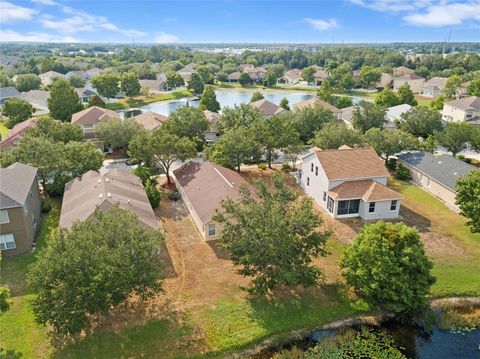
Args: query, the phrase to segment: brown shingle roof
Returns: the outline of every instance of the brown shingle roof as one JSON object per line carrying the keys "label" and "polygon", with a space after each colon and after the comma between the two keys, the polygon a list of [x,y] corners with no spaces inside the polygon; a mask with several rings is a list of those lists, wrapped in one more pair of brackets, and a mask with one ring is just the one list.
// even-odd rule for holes
{"label": "brown shingle roof", "polygon": [[60,220],[60,227],[65,228],[70,228],[75,221],[85,221],[98,207],[105,209],[117,204],[120,208],[129,210],[136,214],[140,222],[154,229],[158,229],[159,225],[157,221],[141,181],[138,177],[130,173],[116,169],[109,172],[103,175],[94,171],[89,171],[79,177],[72,180],[65,185],[65,191],[63,199]]}
{"label": "brown shingle roof", "polygon": [[361,199],[367,202],[370,202],[386,200],[398,200],[403,199],[401,195],[385,186],[373,180],[361,180],[357,181],[347,181],[329,190],[328,195],[337,200],[356,199]]}
{"label": "brown shingle roof", "polygon": [[4,209],[9,208],[22,207],[24,204],[37,172],[37,168],[21,163],[17,162],[6,168],[0,168],[0,208]]}
{"label": "brown shingle roof", "polygon": [[95,124],[103,120],[108,118],[119,117],[116,112],[108,109],[102,108],[95,106],[93,106],[72,115],[71,124]]}
{"label": "brown shingle roof", "polygon": [[317,98],[313,98],[313,99],[306,100],[301,102],[299,102],[293,105],[294,110],[301,110],[307,107],[311,107],[319,105],[320,106],[334,113],[339,113],[342,111],[341,110],[330,104],[322,100]]}
{"label": "brown shingle roof", "polygon": [[162,115],[151,111],[146,112],[133,117],[133,119],[144,127],[147,131],[153,130],[162,125],[168,118],[168,117]]}
{"label": "brown shingle roof", "polygon": [[283,112],[286,110],[281,107],[265,99],[260,99],[262,100],[255,101],[249,104],[253,107],[257,109],[265,116],[272,116]]}
{"label": "brown shingle roof", "polygon": [[220,208],[220,201],[227,198],[234,200],[238,200],[240,196],[239,190],[242,184],[247,183],[237,172],[209,162],[198,163],[198,162],[189,161],[184,165],[173,172],[177,185],[181,186],[190,203],[201,220],[204,224],[211,220],[216,210]]}
{"label": "brown shingle roof", "polygon": [[388,173],[383,162],[372,148],[360,148],[358,149],[326,150],[315,151],[315,153],[328,179],[331,180],[379,177],[387,177]]}
{"label": "brown shingle roof", "polygon": [[415,74],[408,74],[399,77],[395,79],[395,81],[399,80],[401,81],[418,80],[424,80],[424,78]]}
{"label": "brown shingle roof", "polygon": [[11,129],[5,137],[0,143],[0,148],[8,148],[13,147],[16,143],[18,141],[22,138],[28,129],[36,127],[39,118],[34,117],[17,124]]}

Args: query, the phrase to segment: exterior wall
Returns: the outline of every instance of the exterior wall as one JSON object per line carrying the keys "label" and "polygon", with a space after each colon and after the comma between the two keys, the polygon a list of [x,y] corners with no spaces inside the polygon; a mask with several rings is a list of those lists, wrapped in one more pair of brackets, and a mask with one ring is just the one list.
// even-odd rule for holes
{"label": "exterior wall", "polygon": [[[425,174],[412,167],[406,163],[401,160],[402,165],[409,169],[412,181],[418,186],[424,189],[442,201],[451,209],[457,212],[460,211],[455,203],[456,192],[444,186]],[[430,178],[430,184],[428,183]]]}
{"label": "exterior wall", "polygon": [[215,142],[220,136],[218,132],[206,132],[204,133],[205,141],[208,142]]}
{"label": "exterior wall", "polygon": [[206,239],[205,227],[203,223],[193,207],[190,202],[183,189],[180,185],[175,177],[174,178],[177,189],[179,192],[181,196],[181,198],[183,202],[189,211],[193,221],[200,233],[203,238]]}
{"label": "exterior wall", "polygon": [[443,109],[442,114],[442,118],[444,121],[451,122],[462,122],[470,119],[476,116],[480,116],[480,110],[474,111],[476,110],[470,110],[468,111],[451,106],[445,103]]}
{"label": "exterior wall", "polygon": [[[212,220],[211,220],[204,225],[202,234],[205,240],[207,241],[211,241],[218,240],[223,227],[222,225]],[[210,224],[215,224],[216,233],[215,236],[209,236],[208,232],[208,228]]]}
{"label": "exterior wall", "polygon": [[441,90],[437,89],[428,88],[424,88],[422,94],[422,96],[431,98],[435,98],[439,96],[442,92]]}
{"label": "exterior wall", "polygon": [[404,80],[394,79],[394,89],[397,90],[404,84],[408,84],[413,93],[418,93],[422,92],[423,85],[425,81],[424,79],[412,80]]}
{"label": "exterior wall", "polygon": [[393,219],[398,217],[401,201],[397,199],[397,205],[396,210],[392,211],[390,210],[392,200],[386,201],[379,201],[375,202],[375,210],[373,213],[369,213],[370,202],[366,202],[362,201],[360,203],[360,211],[359,213],[361,218],[365,220]]}
{"label": "exterior wall", "polygon": [[[28,213],[25,215],[23,207],[13,208],[7,209],[9,218],[9,223],[0,225],[0,234],[13,234],[15,242],[16,248],[12,249],[3,250],[2,255],[6,257],[23,254],[27,253],[31,251],[37,230],[39,227],[41,211],[41,200],[37,182],[35,178],[32,184],[31,189],[32,196],[27,195],[26,203],[28,207]],[[35,219],[35,223],[33,223],[33,219]]]}

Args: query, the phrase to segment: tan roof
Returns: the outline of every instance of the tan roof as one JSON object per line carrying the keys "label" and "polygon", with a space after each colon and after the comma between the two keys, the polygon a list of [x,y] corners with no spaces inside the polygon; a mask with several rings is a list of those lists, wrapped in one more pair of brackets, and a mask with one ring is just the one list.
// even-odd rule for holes
{"label": "tan roof", "polygon": [[323,79],[328,77],[328,73],[327,71],[322,69],[318,69],[313,75],[315,79]]}
{"label": "tan roof", "polygon": [[384,162],[380,159],[372,148],[360,148],[358,149],[326,150],[315,151],[315,153],[328,179],[331,180],[380,177],[387,177],[389,174],[384,165]]}
{"label": "tan roof", "polygon": [[189,201],[196,213],[204,224],[210,221],[217,209],[220,209],[220,204],[223,199],[229,198],[233,200],[238,200],[240,196],[239,190],[242,184],[247,183],[238,173],[234,171],[210,162],[196,162],[190,161],[173,172],[177,185],[182,188]]}
{"label": "tan roof", "polygon": [[117,113],[114,111],[107,109],[95,106],[93,106],[72,115],[71,124],[95,124],[105,119],[110,118],[119,117]]}
{"label": "tan roof", "polygon": [[5,137],[0,143],[0,148],[8,148],[13,147],[16,143],[18,141],[23,137],[25,133],[28,129],[36,127],[39,118],[34,117],[17,124],[11,129]]}
{"label": "tan roof", "polygon": [[465,110],[471,109],[480,110],[480,97],[472,96],[468,96],[470,97],[467,97],[456,100],[445,102],[445,104],[454,107]]}
{"label": "tan roof", "polygon": [[251,106],[258,109],[264,116],[272,116],[283,112],[286,110],[281,107],[265,99],[263,99],[250,103]]}
{"label": "tan roof", "polygon": [[435,86],[442,90],[445,86],[446,83],[448,79],[443,77],[434,77],[429,80],[425,82],[424,86]]}
{"label": "tan roof", "polygon": [[203,112],[206,118],[209,122],[214,122],[220,118],[222,116],[218,113],[207,110],[204,110]]}
{"label": "tan roof", "polygon": [[98,208],[106,209],[114,205],[118,204],[120,208],[129,210],[136,214],[140,222],[154,229],[158,229],[159,225],[157,221],[141,181],[140,178],[132,174],[121,170],[115,169],[103,175],[95,171],[89,171],[79,177],[72,180],[65,185],[65,191],[63,199],[60,220],[60,227],[65,228],[70,228],[75,221],[85,221]]}
{"label": "tan roof", "polygon": [[316,98],[311,99],[300,102],[294,104],[293,107],[296,110],[301,110],[307,107],[311,107],[319,105],[324,108],[334,113],[339,113],[342,111],[341,110],[330,104],[320,99]]}
{"label": "tan roof", "polygon": [[35,181],[35,177],[37,173],[37,168],[21,163],[17,162],[6,168],[0,168],[0,208],[4,209],[7,208],[11,208],[22,207],[24,204],[33,182]]}
{"label": "tan roof", "polygon": [[395,74],[405,75],[406,74],[411,74],[415,72],[411,69],[404,66],[401,66],[394,68],[394,70],[393,70]]}
{"label": "tan roof", "polygon": [[409,74],[401,76],[397,78],[396,77],[394,81],[400,80],[401,81],[419,80],[424,80],[424,78],[415,74]]}
{"label": "tan roof", "polygon": [[157,128],[163,124],[163,123],[169,118],[165,116],[151,111],[147,111],[132,118],[144,127],[147,131],[153,130]]}
{"label": "tan roof", "polygon": [[398,193],[383,185],[373,180],[361,180],[357,181],[347,181],[333,188],[328,191],[329,196],[337,200],[356,199],[361,199],[367,202],[371,202],[389,200],[401,200],[402,196]]}

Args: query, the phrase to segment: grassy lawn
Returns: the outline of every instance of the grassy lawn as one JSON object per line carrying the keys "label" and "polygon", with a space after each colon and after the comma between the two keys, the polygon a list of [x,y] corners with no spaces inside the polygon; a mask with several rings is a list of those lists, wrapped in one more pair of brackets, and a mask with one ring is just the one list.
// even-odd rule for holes
{"label": "grassy lawn", "polygon": [[434,236],[445,236],[445,243],[438,243],[439,249],[442,245],[447,251],[433,252],[434,268],[433,273],[438,278],[432,289],[432,295],[437,296],[457,296],[480,295],[479,277],[480,269],[480,234],[472,234],[465,225],[466,219],[450,210],[439,200],[416,186],[399,180],[392,180],[389,186],[405,195],[402,205],[407,207],[416,213],[426,218],[431,222],[430,231]]}
{"label": "grassy lawn", "polygon": [[4,121],[0,121],[0,133],[2,140],[7,135],[10,130],[6,127],[6,125]]}
{"label": "grassy lawn", "polygon": [[108,104],[108,108],[115,110],[118,110],[145,105],[151,103],[161,101],[172,100],[190,96],[192,95],[192,91],[188,90],[178,91],[169,93],[156,95],[139,97],[132,99],[124,98],[126,99],[120,99],[117,103]]}

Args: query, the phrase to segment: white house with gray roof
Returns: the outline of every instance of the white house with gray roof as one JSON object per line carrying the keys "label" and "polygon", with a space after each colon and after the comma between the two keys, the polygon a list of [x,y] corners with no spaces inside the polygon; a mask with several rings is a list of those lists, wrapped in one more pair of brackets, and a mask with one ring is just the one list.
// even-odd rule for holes
{"label": "white house with gray roof", "polygon": [[435,156],[425,152],[409,152],[398,155],[398,162],[410,171],[411,179],[415,184],[429,192],[441,200],[451,209],[458,212],[458,208],[455,203],[456,189],[455,184],[457,179],[477,169],[473,166],[465,162],[448,155]]}
{"label": "white house with gray roof", "polygon": [[442,113],[442,119],[447,122],[464,122],[475,123],[480,117],[480,97],[474,96],[467,97],[451,101],[445,102]]}

